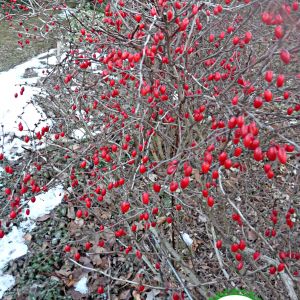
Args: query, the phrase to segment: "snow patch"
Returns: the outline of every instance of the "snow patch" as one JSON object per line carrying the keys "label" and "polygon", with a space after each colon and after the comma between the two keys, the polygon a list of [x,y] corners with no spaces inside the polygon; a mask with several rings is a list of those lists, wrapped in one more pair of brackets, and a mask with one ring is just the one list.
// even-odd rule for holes
{"label": "snow patch", "polygon": [[[1,92],[0,99],[0,127],[3,127],[3,136],[0,132],[1,142],[5,144],[3,151],[6,158],[10,160],[18,159],[18,155],[24,151],[22,147],[27,145],[23,140],[23,136],[28,134],[29,130],[33,130],[41,117],[46,118],[42,111],[36,106],[31,103],[31,100],[36,93],[40,91],[39,89],[28,85],[34,85],[40,78],[44,76],[42,70],[56,63],[55,50],[51,50],[36,57],[5,72],[0,73],[0,88]],[[5,292],[14,286],[15,282],[14,277],[8,274],[3,274],[3,270],[9,262],[27,254],[28,249],[24,239],[24,235],[32,230],[36,225],[35,220],[40,217],[48,213],[62,202],[64,194],[63,186],[59,185],[45,193],[37,195],[35,203],[29,202],[30,214],[28,217],[24,212],[25,221],[21,222],[18,227],[12,226],[9,233],[0,240],[0,248],[1,252],[0,261],[0,298],[1,300]],[[24,78],[24,73],[27,68],[34,77],[30,78]],[[24,130],[20,132],[18,129],[19,122],[22,122]],[[23,95],[20,95],[21,86],[25,87]],[[41,124],[36,130],[40,130],[45,124]],[[14,94],[18,92],[18,96],[15,98]],[[46,124],[51,125],[50,119]],[[37,144],[33,146],[37,149]],[[0,173],[4,171],[0,168]]]}
{"label": "snow patch", "polygon": [[27,254],[28,248],[26,244],[25,245],[24,235],[28,232],[32,231],[36,225],[34,221],[38,218],[50,212],[54,208],[61,203],[64,194],[62,186],[58,186],[45,193],[37,196],[35,203],[29,202],[30,211],[30,215],[25,217],[28,219],[20,223],[19,227],[13,226],[8,234],[3,237],[0,241],[1,256],[0,257],[0,300],[5,292],[9,289],[14,285],[15,281],[12,276],[7,274],[3,274],[3,269],[10,261],[18,258],[23,256]]}
{"label": "snow patch", "polygon": [[186,244],[186,245],[190,247],[193,243],[193,239],[191,238],[190,237],[187,233],[183,233],[182,236],[183,239]]}
{"label": "snow patch", "polygon": [[15,282],[15,280],[13,276],[9,275],[2,275],[4,276],[0,276],[0,298],[1,300],[3,296],[5,292],[6,291],[10,289],[10,288],[14,286]]}
{"label": "snow patch", "polygon": [[63,187],[62,186],[58,186],[55,188],[51,189],[45,193],[36,196],[36,200],[33,204],[31,201],[28,203],[30,211],[30,215],[27,217],[33,220],[34,220],[48,213],[61,203],[64,193]]}
{"label": "snow patch", "polygon": [[[22,146],[26,145],[21,136],[28,134],[28,130],[33,130],[41,117],[45,118],[45,115],[35,106],[30,102],[34,94],[38,93],[39,89],[28,85],[34,85],[39,78],[45,76],[42,72],[45,67],[46,62],[52,62],[54,57],[42,58],[46,55],[53,55],[54,51],[53,50],[36,57],[5,72],[0,72],[0,88],[1,92],[0,99],[0,126],[3,126],[4,134],[7,136],[4,139],[4,153],[7,158],[12,160],[18,158],[15,154],[23,152]],[[38,76],[30,78],[23,78],[26,69],[30,69]],[[18,129],[19,122],[22,122],[24,129],[21,133]],[[24,87],[24,94],[20,95],[21,87]],[[44,124],[42,124],[37,128],[40,130]],[[14,138],[15,135],[21,138],[18,139]],[[19,95],[15,98],[15,93]]]}
{"label": "snow patch", "polygon": [[88,289],[87,284],[88,278],[85,276],[81,278],[75,285],[75,291],[77,291],[81,293],[82,294],[86,294],[88,293]]}

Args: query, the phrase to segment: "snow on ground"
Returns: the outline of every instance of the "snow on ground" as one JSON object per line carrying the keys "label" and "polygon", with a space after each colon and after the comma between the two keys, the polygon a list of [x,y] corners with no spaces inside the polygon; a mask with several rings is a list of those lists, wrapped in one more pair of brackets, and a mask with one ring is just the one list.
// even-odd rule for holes
{"label": "snow on ground", "polygon": [[88,293],[88,289],[87,284],[88,278],[85,276],[81,278],[75,285],[75,291],[77,291],[81,293],[82,294],[86,294]]}
{"label": "snow on ground", "polygon": [[34,229],[35,225],[35,220],[40,217],[48,213],[58,205],[61,203],[64,194],[63,187],[59,185],[59,186],[51,189],[47,192],[36,196],[36,200],[35,203],[29,203],[30,211],[30,215],[26,216],[24,211],[24,217],[26,217],[26,220],[20,223],[19,227],[13,226],[9,234],[5,235],[0,241],[0,249],[1,253],[0,260],[0,299],[2,298],[5,291],[9,289],[14,285],[15,281],[11,275],[3,274],[2,270],[10,261],[20,257],[26,255],[28,248],[26,244],[25,245],[24,235]]}
{"label": "snow on ground", "polygon": [[[10,135],[4,139],[4,154],[9,159],[14,159],[19,158],[14,154],[22,153],[23,149],[21,146],[25,144],[22,140],[13,138],[12,142],[8,142],[10,137],[16,135],[20,136],[24,134],[18,130],[18,125],[21,120],[24,127],[24,132],[28,129],[33,129],[35,125],[41,117],[41,112],[38,111],[36,107],[31,104],[27,104],[39,89],[27,86],[22,97],[19,92],[22,84],[35,84],[39,78],[43,76],[42,69],[45,68],[45,63],[54,64],[56,59],[53,55],[53,50],[49,53],[45,53],[38,56],[25,63],[17,66],[9,71],[0,73],[0,88],[1,92],[0,97],[0,127],[3,126],[3,133]],[[26,220],[20,223],[19,226],[13,226],[10,232],[0,240],[0,249],[1,253],[0,260],[0,300],[6,291],[15,285],[15,280],[13,276],[7,274],[3,274],[3,268],[11,261],[27,254],[28,249],[24,239],[24,235],[35,227],[35,220],[40,217],[48,213],[62,201],[64,193],[63,187],[59,185],[45,193],[38,195],[35,203],[29,203],[30,212],[30,216],[25,216]],[[33,68],[32,71],[36,73],[36,77],[28,78],[23,78],[24,73],[27,68]],[[50,58],[43,58],[48,54],[52,54]],[[22,119],[17,118],[22,113]],[[17,91],[18,97],[13,96]]]}
{"label": "snow on ground", "polygon": [[[53,55],[54,53],[54,49],[48,53],[44,53],[36,57],[5,72],[0,73],[0,88],[1,92],[0,95],[0,127],[3,126],[4,134],[10,135],[5,138],[4,153],[7,158],[12,159],[16,159],[15,153],[21,153],[23,149],[20,147],[26,143],[19,139],[15,139],[11,142],[7,142],[12,138],[15,132],[17,136],[22,136],[28,133],[27,129],[34,129],[34,124],[38,122],[41,118],[41,113],[44,118],[46,116],[34,106],[32,104],[28,104],[32,98],[33,95],[39,91],[37,88],[31,87],[24,84],[34,84],[43,75],[42,71],[45,67],[45,63],[54,64],[56,59]],[[25,70],[31,68],[32,68],[32,74],[36,74],[36,77],[28,78],[23,78]],[[22,122],[24,129],[21,133],[18,129],[19,122]],[[23,95],[20,95],[20,90],[23,85],[25,89]],[[52,55],[48,60],[44,57],[48,54]],[[15,93],[18,93],[18,97],[15,98]],[[1,127],[1,136],[3,133]],[[21,118],[17,117],[22,114]]]}

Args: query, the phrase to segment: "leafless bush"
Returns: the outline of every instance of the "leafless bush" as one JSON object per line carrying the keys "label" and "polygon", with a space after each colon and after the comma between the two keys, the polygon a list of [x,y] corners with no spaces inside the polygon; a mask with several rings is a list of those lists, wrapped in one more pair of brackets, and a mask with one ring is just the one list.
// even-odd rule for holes
{"label": "leafless bush", "polygon": [[[174,300],[182,291],[188,299],[202,299],[226,288],[250,288],[263,298],[298,299],[299,271],[299,108],[299,15],[298,2],[268,1],[226,1],[222,4],[194,1],[121,1],[91,2],[73,10],[60,3],[31,2],[23,16],[23,28],[26,28],[26,19],[38,14],[44,21],[42,28],[27,30],[28,38],[40,37],[47,38],[49,31],[63,42],[63,55],[58,55],[58,62],[41,81],[42,93],[34,99],[54,122],[52,127],[39,133],[32,133],[31,140],[40,140],[47,146],[42,150],[30,153],[33,162],[42,165],[42,171],[29,169],[31,165],[18,167],[30,173],[37,186],[42,186],[39,173],[48,169],[51,173],[51,184],[58,178],[66,187],[66,199],[75,205],[78,219],[83,218],[86,226],[93,221],[95,225],[88,238],[93,241],[96,234],[106,250],[121,249],[139,276],[132,280],[124,279],[123,274],[93,269],[105,276],[108,284],[110,280],[132,284],[141,293],[149,288],[171,291]],[[16,187],[8,197],[12,198],[21,195],[28,199],[35,194],[35,190],[24,193]],[[74,263],[82,265],[76,251]],[[11,209],[18,212],[18,204]],[[54,14],[53,10],[65,15]],[[11,22],[20,21],[13,17]],[[190,245],[187,233],[192,240]]]}

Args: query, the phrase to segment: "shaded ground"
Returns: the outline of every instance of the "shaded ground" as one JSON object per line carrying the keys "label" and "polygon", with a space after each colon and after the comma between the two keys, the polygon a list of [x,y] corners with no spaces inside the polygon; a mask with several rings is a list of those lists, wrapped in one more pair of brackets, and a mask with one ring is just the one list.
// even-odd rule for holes
{"label": "shaded ground", "polygon": [[[20,40],[16,31],[9,27],[8,23],[5,21],[0,21],[0,72],[6,71],[12,68],[17,65],[22,63],[36,56],[41,53],[45,52],[55,47],[55,42],[53,41],[36,40],[28,45],[26,45],[23,50],[18,43]],[[26,40],[23,37],[22,41]],[[34,20],[31,22],[35,22]]]}

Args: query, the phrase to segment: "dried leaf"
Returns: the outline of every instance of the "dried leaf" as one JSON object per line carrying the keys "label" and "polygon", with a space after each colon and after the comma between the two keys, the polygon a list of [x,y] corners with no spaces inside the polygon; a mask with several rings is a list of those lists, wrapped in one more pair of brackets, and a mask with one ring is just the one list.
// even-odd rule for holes
{"label": "dried leaf", "polygon": [[25,233],[24,240],[27,241],[31,241],[32,237],[32,235],[28,233],[26,235]]}
{"label": "dried leaf", "polygon": [[202,247],[201,246],[204,242],[202,240],[194,239],[191,247],[192,252],[196,252],[198,248]]}
{"label": "dried leaf", "polygon": [[136,291],[135,290],[132,292],[132,296],[133,296],[135,300],[141,300],[141,298],[140,294]]}
{"label": "dried leaf", "polygon": [[198,169],[194,169],[193,167],[192,172],[193,176],[194,174],[195,180],[199,183],[201,183],[201,178],[200,173]]}
{"label": "dried leaf", "polygon": [[70,276],[72,272],[70,270],[62,269],[60,270],[56,270],[55,273],[60,277],[62,276],[66,278],[70,278],[68,277]]}
{"label": "dried leaf", "polygon": [[75,286],[73,285],[77,282],[73,279],[67,279],[65,283],[67,287],[70,287],[68,288]]}
{"label": "dried leaf", "polygon": [[159,292],[161,291],[157,290],[152,289],[151,291],[146,293],[147,297],[146,295],[146,300],[153,300],[157,299],[156,297],[161,293]]}
{"label": "dried leaf", "polygon": [[167,218],[168,217],[163,216],[165,217],[159,217],[157,220],[157,225],[159,226],[163,224],[164,222],[165,224],[165,222]]}
{"label": "dried leaf", "polygon": [[257,235],[253,230],[249,230],[247,234],[248,240],[252,242],[256,240],[257,240]]}
{"label": "dried leaf", "polygon": [[39,222],[43,222],[49,219],[50,218],[50,214],[47,214],[38,218],[37,219],[36,221]]}
{"label": "dried leaf", "polygon": [[68,209],[67,213],[67,217],[70,219],[75,219],[75,211],[73,206],[69,206]]}
{"label": "dried leaf", "polygon": [[103,262],[99,254],[95,255],[92,255],[91,258],[92,261],[94,266],[100,266],[104,263]]}
{"label": "dried leaf", "polygon": [[121,294],[119,294],[117,299],[124,300],[129,300],[131,297],[131,291],[129,288],[128,290],[122,291]]}

